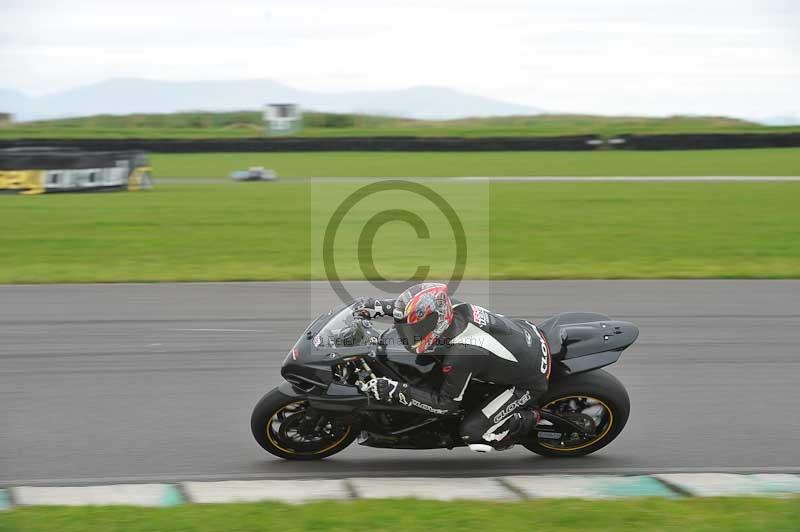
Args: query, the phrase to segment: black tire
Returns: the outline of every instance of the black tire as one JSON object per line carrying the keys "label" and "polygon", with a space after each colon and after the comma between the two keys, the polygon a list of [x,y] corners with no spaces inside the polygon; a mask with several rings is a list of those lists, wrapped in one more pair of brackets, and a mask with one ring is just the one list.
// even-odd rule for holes
{"label": "black tire", "polygon": [[609,425],[604,429],[599,437],[576,447],[560,448],[546,442],[546,440],[532,439],[523,445],[529,450],[540,455],[550,457],[575,457],[588,455],[604,447],[610,443],[620,434],[628,420],[630,412],[630,402],[628,394],[621,382],[608,372],[599,369],[552,382],[547,393],[540,399],[539,403],[543,408],[561,398],[567,398],[572,396],[589,397],[599,400],[611,413]]}
{"label": "black tire", "polygon": [[341,426],[342,434],[337,436],[335,441],[324,441],[320,449],[293,449],[290,441],[281,440],[279,435],[274,433],[272,424],[276,415],[287,407],[292,405],[305,403],[304,401],[285,395],[275,388],[263,396],[256,405],[251,416],[251,429],[254,437],[261,447],[273,455],[290,460],[315,460],[322,459],[342,451],[354,441],[358,434],[354,427],[347,425]]}

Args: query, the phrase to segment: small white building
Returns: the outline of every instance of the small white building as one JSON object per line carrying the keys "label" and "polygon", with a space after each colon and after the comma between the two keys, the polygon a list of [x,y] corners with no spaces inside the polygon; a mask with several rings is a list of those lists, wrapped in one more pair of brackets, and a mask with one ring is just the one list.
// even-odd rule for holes
{"label": "small white building", "polygon": [[286,103],[276,103],[267,105],[264,112],[265,130],[267,134],[274,135],[286,135],[298,132],[302,126],[302,113],[298,104]]}

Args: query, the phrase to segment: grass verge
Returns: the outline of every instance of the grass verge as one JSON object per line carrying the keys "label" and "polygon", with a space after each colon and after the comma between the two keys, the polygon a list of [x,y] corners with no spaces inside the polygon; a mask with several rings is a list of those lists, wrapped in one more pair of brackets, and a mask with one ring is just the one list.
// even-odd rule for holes
{"label": "grass verge", "polygon": [[800,500],[796,498],[781,499],[759,498],[704,498],[684,500],[636,499],[609,501],[553,500],[512,503],[466,502],[442,502],[407,500],[387,500],[313,503],[297,506],[273,503],[216,505],[192,505],[169,508],[85,507],[78,508],[44,507],[21,508],[0,514],[0,529],[11,531],[107,532],[212,531],[224,530],[234,532],[273,530],[284,532],[305,530],[346,531],[371,531],[377,528],[388,531],[429,530],[455,530],[468,531],[533,529],[583,532],[588,530],[629,531],[709,531],[713,530],[740,531],[796,531],[800,516]]}
{"label": "grass verge", "polygon": [[[709,116],[675,116],[662,118],[627,116],[601,116],[566,114],[547,114],[527,116],[511,116],[446,120],[419,120],[372,115],[305,112],[304,126],[299,135],[306,137],[369,136],[453,136],[476,137],[499,136],[549,136],[594,134],[604,136],[624,134],[715,133],[763,133],[800,131],[799,126],[765,126],[739,119]],[[258,111],[234,111],[230,112],[189,112],[153,114],[106,115],[56,119],[15,124],[0,130],[0,138],[221,138],[261,136],[264,130],[263,115]]]}
{"label": "grass verge", "polygon": [[[472,244],[466,270],[466,278],[522,279],[593,278],[800,278],[800,183],[500,183],[484,184],[444,182],[429,185],[453,204]],[[322,278],[317,246],[328,211],[357,186],[338,183],[305,184],[299,181],[280,183],[236,183],[213,185],[166,185],[141,193],[0,196],[0,209],[5,228],[0,234],[0,283],[251,280],[281,280]],[[362,251],[358,237],[367,219],[377,210],[402,206],[416,211],[431,230],[430,239],[422,239],[405,223],[391,222],[379,227],[375,241],[392,244],[375,246],[376,270],[386,278],[408,278],[419,264],[430,264],[430,277],[449,278],[454,258],[452,231],[435,206],[415,198],[389,197],[382,201],[378,196],[347,216],[336,241],[336,266],[343,279],[363,278],[356,251]]]}
{"label": "grass verge", "polygon": [[744,176],[773,176],[800,175],[800,149],[792,148],[773,149],[670,151],[527,152],[354,152],[151,154],[156,177],[227,177],[233,170],[259,166],[275,169],[280,177],[394,177],[417,176],[445,177],[460,176],[707,176],[711,175]]}

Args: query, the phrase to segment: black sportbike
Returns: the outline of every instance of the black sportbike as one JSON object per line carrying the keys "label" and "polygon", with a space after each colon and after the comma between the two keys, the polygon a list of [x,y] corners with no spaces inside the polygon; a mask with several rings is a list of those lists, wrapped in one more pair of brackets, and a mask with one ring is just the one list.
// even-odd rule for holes
{"label": "black sportbike", "polygon": [[[499,392],[498,385],[474,381],[468,387],[461,403],[462,411],[446,416],[435,416],[372,400],[359,390],[361,385],[376,376],[436,387],[443,376],[433,356],[423,365],[401,345],[393,328],[378,331],[370,321],[352,316],[356,302],[331,310],[311,323],[286,357],[280,372],[286,381],[263,396],[252,412],[251,427],[255,439],[268,452],[285,459],[310,460],[328,457],[344,449],[358,438],[361,445],[400,449],[454,448],[464,445],[457,434],[463,414]],[[629,416],[629,396],[620,381],[600,368],[616,362],[623,351],[637,339],[639,332],[635,325],[594,313],[562,313],[536,325],[544,332],[552,351],[552,368],[548,392],[539,401],[542,417],[531,433],[516,441],[534,453],[552,457],[583,456],[605,447],[621,433]]]}

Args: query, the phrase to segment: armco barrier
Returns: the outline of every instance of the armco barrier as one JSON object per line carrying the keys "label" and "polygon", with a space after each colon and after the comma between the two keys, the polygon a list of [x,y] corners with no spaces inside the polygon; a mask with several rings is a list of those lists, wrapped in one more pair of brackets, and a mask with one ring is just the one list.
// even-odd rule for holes
{"label": "armco barrier", "polygon": [[616,137],[625,141],[614,145],[617,148],[639,150],[677,150],[710,149],[761,148],[794,147],[800,147],[800,132],[794,133],[752,133],[732,134],[676,134],[654,135],[620,135]]}
{"label": "armco barrier", "polygon": [[141,150],[151,152],[174,153],[225,152],[304,152],[327,151],[560,151],[592,150],[597,148],[599,138],[593,135],[561,137],[499,137],[477,138],[445,137],[353,137],[319,138],[292,137],[276,138],[204,139],[22,139],[0,140],[0,148],[29,147],[46,146],[98,151],[129,150]]}

